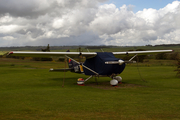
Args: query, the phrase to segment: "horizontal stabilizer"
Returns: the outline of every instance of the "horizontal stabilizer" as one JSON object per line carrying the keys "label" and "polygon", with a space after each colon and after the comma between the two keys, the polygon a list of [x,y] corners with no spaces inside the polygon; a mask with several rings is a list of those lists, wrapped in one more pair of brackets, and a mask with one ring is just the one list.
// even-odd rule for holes
{"label": "horizontal stabilizer", "polygon": [[58,69],[54,69],[52,68],[48,71],[51,72],[62,72],[71,71],[72,69],[73,68],[68,68]]}

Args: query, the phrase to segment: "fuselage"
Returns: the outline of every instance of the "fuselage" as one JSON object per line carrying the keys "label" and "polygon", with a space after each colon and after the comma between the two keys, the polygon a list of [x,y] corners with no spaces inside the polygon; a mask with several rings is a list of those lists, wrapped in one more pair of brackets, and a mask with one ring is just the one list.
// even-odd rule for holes
{"label": "fuselage", "polygon": [[[80,65],[79,64],[75,62],[70,59],[68,61],[69,67],[71,71],[71,72],[80,73],[84,73],[86,75],[96,75],[94,72],[99,73],[98,74],[98,75],[105,76],[109,76],[115,74],[117,75],[121,73],[125,68],[125,63],[121,64],[123,65],[115,64],[105,64],[106,62],[111,61],[117,61],[121,60],[117,58],[110,52],[97,52],[97,55],[96,56],[92,58],[86,59],[86,61]],[[84,67],[83,66],[83,65],[87,67],[86,68]],[[93,72],[91,71],[95,71]],[[90,69],[87,69],[88,68]]]}
{"label": "fuselage", "polygon": [[[95,57],[88,59],[86,59],[86,60],[83,65],[84,65],[96,72],[100,75],[105,75],[120,74],[125,68],[125,63],[121,65],[117,64],[105,64],[105,62],[112,61],[118,61],[119,59],[114,56],[111,52],[97,52],[97,55]],[[90,71],[85,68],[83,68],[84,70],[85,75],[95,75],[94,73]]]}

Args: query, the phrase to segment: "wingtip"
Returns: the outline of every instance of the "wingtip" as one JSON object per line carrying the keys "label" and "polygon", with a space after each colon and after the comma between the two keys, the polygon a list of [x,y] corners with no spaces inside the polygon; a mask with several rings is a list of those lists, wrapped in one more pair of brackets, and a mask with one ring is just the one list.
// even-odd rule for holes
{"label": "wingtip", "polygon": [[13,54],[13,51],[12,51],[7,54],[9,55]]}

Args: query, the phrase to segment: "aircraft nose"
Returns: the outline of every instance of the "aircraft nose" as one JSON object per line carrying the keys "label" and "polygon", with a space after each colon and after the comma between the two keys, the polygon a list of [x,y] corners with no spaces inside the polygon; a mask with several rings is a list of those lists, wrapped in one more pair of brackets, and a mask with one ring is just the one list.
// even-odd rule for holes
{"label": "aircraft nose", "polygon": [[120,59],[117,61],[108,61],[104,63],[106,64],[117,64],[121,65],[125,62],[124,61]]}

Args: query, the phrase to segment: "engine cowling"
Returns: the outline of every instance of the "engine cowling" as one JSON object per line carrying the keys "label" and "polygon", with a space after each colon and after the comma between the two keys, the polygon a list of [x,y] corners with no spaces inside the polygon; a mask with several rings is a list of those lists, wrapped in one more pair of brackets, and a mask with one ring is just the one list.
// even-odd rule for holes
{"label": "engine cowling", "polygon": [[124,61],[120,59],[121,60],[115,61],[108,61],[104,63],[107,64],[117,64],[122,65],[124,63],[136,63],[136,61]]}

